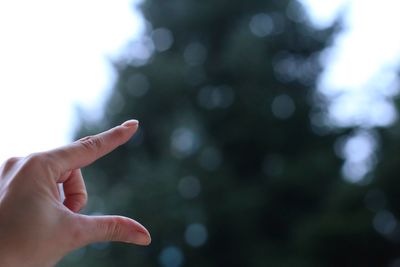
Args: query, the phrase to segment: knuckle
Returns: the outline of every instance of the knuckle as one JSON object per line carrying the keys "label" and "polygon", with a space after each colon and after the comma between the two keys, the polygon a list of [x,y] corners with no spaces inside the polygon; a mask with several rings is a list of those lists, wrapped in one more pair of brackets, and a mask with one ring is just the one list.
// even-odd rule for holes
{"label": "knuckle", "polygon": [[98,149],[102,146],[102,142],[103,143],[101,138],[97,136],[88,136],[78,140],[79,143],[85,148],[89,150]]}
{"label": "knuckle", "polygon": [[122,232],[122,226],[121,228],[122,222],[122,218],[118,217],[114,217],[116,218],[111,218],[111,219],[108,224],[106,231],[106,239],[109,240],[116,241],[120,240],[123,235]]}
{"label": "knuckle", "polygon": [[7,159],[3,164],[1,168],[1,171],[3,174],[8,172],[19,162],[20,158],[16,157],[12,157],[8,159]]}
{"label": "knuckle", "polygon": [[80,195],[81,197],[81,202],[83,207],[87,205],[88,201],[88,196],[86,191],[85,191]]}
{"label": "knuckle", "polygon": [[33,171],[53,173],[56,171],[57,167],[56,161],[54,159],[50,154],[43,152],[41,153],[35,153],[31,154],[24,159],[23,162],[22,170],[29,171],[29,172]]}
{"label": "knuckle", "polygon": [[37,153],[36,153],[28,155],[25,159],[25,165],[28,166],[37,166],[42,165],[45,160],[43,154]]}
{"label": "knuckle", "polygon": [[82,191],[71,193],[73,194],[67,194],[64,203],[68,208],[75,212],[77,212],[86,206],[88,199],[87,194],[85,190],[82,190]]}
{"label": "knuckle", "polygon": [[74,195],[75,199],[76,197],[76,202],[79,203],[80,208],[81,208],[85,207],[88,201],[88,198],[86,190],[83,190],[79,192]]}
{"label": "knuckle", "polygon": [[7,168],[11,168],[21,159],[17,157],[12,157],[8,159],[7,159],[4,164],[5,165],[3,165],[5,169]]}

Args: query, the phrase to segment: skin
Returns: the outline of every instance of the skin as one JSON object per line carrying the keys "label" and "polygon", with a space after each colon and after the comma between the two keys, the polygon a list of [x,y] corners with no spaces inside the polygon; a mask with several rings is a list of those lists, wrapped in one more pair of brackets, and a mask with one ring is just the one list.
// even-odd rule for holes
{"label": "skin", "polygon": [[[140,245],[148,245],[151,241],[149,232],[140,224],[132,219],[120,216],[89,216],[78,213],[85,205],[88,199],[83,177],[80,169],[92,163],[99,158],[107,154],[130,139],[138,128],[138,121],[131,120],[100,134],[83,138],[69,145],[45,152],[36,153],[24,158],[12,158],[6,161],[0,169],[0,267],[48,267],[53,266],[64,256],[71,251],[95,242],[116,241]],[[62,184],[65,196],[65,200],[61,203],[58,184]]]}

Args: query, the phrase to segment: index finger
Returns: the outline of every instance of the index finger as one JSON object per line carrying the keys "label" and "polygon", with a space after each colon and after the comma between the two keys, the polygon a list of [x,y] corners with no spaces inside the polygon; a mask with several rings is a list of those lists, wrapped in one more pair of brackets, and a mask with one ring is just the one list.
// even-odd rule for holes
{"label": "index finger", "polygon": [[116,127],[96,135],[85,137],[66,146],[58,148],[48,152],[52,156],[53,156],[58,163],[61,173],[71,170],[78,169],[89,165],[98,159],[112,151],[119,146],[127,142],[131,138],[138,128],[138,120],[129,120]]}

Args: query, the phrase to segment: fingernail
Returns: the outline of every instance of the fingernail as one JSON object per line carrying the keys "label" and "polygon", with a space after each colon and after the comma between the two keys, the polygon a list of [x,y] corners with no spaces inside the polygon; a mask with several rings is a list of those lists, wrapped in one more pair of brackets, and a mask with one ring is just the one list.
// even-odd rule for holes
{"label": "fingernail", "polygon": [[135,244],[140,245],[149,245],[151,242],[151,238],[149,233],[148,232],[136,231],[135,232],[132,236],[131,235],[130,241]]}
{"label": "fingernail", "polygon": [[134,120],[129,120],[123,123],[122,126],[130,128],[131,127],[137,126],[139,123],[139,121],[137,120],[132,119]]}

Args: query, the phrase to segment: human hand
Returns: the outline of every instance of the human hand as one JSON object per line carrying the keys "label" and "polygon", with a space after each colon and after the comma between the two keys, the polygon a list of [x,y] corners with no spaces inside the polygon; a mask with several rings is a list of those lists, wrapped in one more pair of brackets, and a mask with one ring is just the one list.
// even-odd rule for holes
{"label": "human hand", "polygon": [[[64,256],[71,251],[94,242],[117,241],[143,245],[148,245],[151,241],[149,233],[142,225],[131,219],[119,216],[90,216],[79,214],[78,211],[84,207],[87,201],[87,194],[80,168],[85,167],[129,140],[138,128],[138,121],[130,120],[119,126],[97,135],[81,139],[69,145],[49,151],[33,154],[24,158],[14,158],[7,160],[0,169],[0,267],[46,267],[53,266]],[[62,182],[65,200],[61,202],[58,186]]]}

